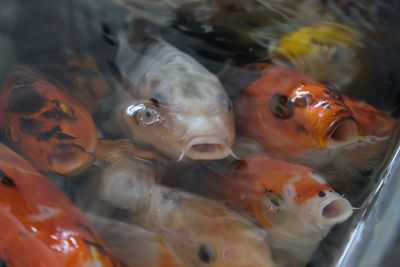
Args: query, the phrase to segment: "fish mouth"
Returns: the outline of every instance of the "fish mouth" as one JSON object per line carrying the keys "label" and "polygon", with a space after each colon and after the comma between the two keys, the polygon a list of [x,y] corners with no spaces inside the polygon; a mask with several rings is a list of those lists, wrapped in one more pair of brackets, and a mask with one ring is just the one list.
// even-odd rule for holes
{"label": "fish mouth", "polygon": [[339,147],[356,142],[358,139],[358,128],[356,123],[354,117],[349,115],[333,122],[329,127],[327,131],[327,137],[326,148],[335,148]]}
{"label": "fish mouth", "polygon": [[189,139],[190,140],[185,146],[184,151],[184,155],[191,159],[196,160],[208,160],[221,159],[225,158],[231,154],[231,149],[229,145],[222,141],[219,137],[211,136],[202,136],[196,137]]}
{"label": "fish mouth", "polygon": [[48,163],[50,167],[51,171],[64,175],[68,176],[77,174],[79,172],[91,163],[93,159],[91,155],[81,146],[76,144],[66,144],[58,144],[53,147],[53,151],[49,154],[48,159]]}
{"label": "fish mouth", "polygon": [[323,202],[320,206],[319,211],[320,221],[321,225],[327,227],[331,227],[335,225],[343,222],[349,218],[353,213],[351,204],[345,199],[339,196],[336,196],[329,198]]}

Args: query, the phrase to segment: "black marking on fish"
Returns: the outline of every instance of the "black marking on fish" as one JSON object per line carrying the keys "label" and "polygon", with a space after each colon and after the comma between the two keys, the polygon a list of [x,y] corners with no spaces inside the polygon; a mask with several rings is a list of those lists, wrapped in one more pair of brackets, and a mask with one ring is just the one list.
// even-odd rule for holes
{"label": "black marking on fish", "polygon": [[293,117],[294,115],[293,106],[291,102],[286,95],[279,94],[275,94],[271,99],[269,103],[270,110],[275,117],[281,119],[289,119]]}
{"label": "black marking on fish", "polygon": [[43,112],[41,115],[46,118],[49,119],[61,120],[66,119],[71,119],[71,117],[62,111],[55,108],[54,109],[47,111]]}
{"label": "black marking on fish", "polygon": [[209,263],[214,260],[214,255],[209,246],[202,244],[199,249],[198,254],[199,259],[203,262],[205,263]]}
{"label": "black marking on fish", "polygon": [[7,186],[12,187],[16,187],[16,185],[13,179],[9,178],[1,169],[0,172],[0,183]]}
{"label": "black marking on fish", "polygon": [[324,191],[320,191],[318,194],[319,198],[320,196],[321,198],[326,196],[326,193]]}
{"label": "black marking on fish", "polygon": [[8,265],[6,261],[2,259],[0,259],[0,267],[8,267]]}
{"label": "black marking on fish", "polygon": [[11,92],[9,96],[10,108],[9,107],[10,112],[19,113],[33,113],[38,111],[46,103],[46,99],[42,96],[32,87],[28,86],[24,86],[16,89]]}
{"label": "black marking on fish", "polygon": [[76,226],[81,229],[95,239],[96,239],[96,236],[92,229],[87,225],[78,221],[76,221]]}
{"label": "black marking on fish", "polygon": [[344,101],[344,99],[342,94],[341,93],[335,86],[331,85],[328,85],[326,86],[328,90],[325,90],[325,94],[326,93],[330,96],[334,98],[336,100],[340,101],[342,104]]}
{"label": "black marking on fish", "polygon": [[37,136],[37,140],[40,141],[45,141],[49,139],[53,136],[58,134],[62,131],[61,130],[60,126],[56,126],[54,127],[48,131],[40,133]]}
{"label": "black marking on fish", "polygon": [[21,118],[20,123],[20,127],[22,132],[26,134],[31,134],[40,127],[41,123],[40,122],[33,119],[27,118]]}
{"label": "black marking on fish", "polygon": [[323,101],[321,104],[324,108],[331,109],[331,106],[328,101]]}
{"label": "black marking on fish", "polygon": [[295,128],[297,132],[307,134],[308,132],[304,125],[296,121],[294,121],[295,125]]}

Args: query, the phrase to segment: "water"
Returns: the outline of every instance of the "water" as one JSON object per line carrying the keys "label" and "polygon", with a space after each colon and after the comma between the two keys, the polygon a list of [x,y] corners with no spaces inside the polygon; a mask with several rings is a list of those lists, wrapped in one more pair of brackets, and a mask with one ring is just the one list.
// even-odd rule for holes
{"label": "water", "polygon": [[[127,39],[136,47],[155,39],[162,39],[194,58],[212,73],[219,77],[236,110],[242,91],[260,74],[250,71],[244,74],[244,65],[258,62],[284,66],[304,72],[323,82],[338,86],[344,94],[365,102],[399,117],[400,91],[399,83],[400,61],[397,11],[400,5],[394,1],[384,3],[372,0],[361,3],[355,1],[273,0],[201,1],[169,1],[77,0],[47,1],[1,0],[0,21],[0,82],[4,83],[5,77],[14,64],[30,64],[63,84],[63,91],[88,110],[95,122],[101,139],[112,140],[127,138],[126,133],[109,123],[117,106],[122,102],[120,93],[124,91],[124,77],[116,59],[121,51],[121,37]],[[385,183],[390,161],[391,153],[389,144],[386,154],[381,154],[382,161],[372,169],[360,173],[350,182],[333,186],[356,207],[360,207],[349,221],[334,228],[321,245],[310,261],[308,266],[348,266],[359,259],[351,255],[360,255],[360,262],[367,261],[357,249],[359,232],[372,235],[372,230],[364,230],[365,224],[370,229],[377,229],[372,214],[381,201],[389,203],[396,194],[387,189],[391,182]],[[197,177],[219,173],[226,165],[235,159],[231,156],[246,154],[240,142],[243,134],[238,130],[233,153],[228,159],[202,162],[176,163],[174,159],[158,154],[152,158],[138,157],[156,171],[156,179],[160,180],[172,170],[179,170],[173,175]],[[79,199],[79,188],[84,187],[86,176],[95,171],[89,170],[70,179],[61,174],[48,174],[72,199]],[[315,34],[303,33],[302,37],[292,37],[285,46],[278,41],[305,27],[321,27],[332,34],[323,37],[323,30]],[[85,69],[67,62],[72,58],[83,58],[88,55],[96,61],[97,73],[90,69],[85,75]],[[307,52],[277,52],[280,46],[291,47],[293,40],[303,40],[309,37],[310,41],[306,45]],[[117,159],[121,150],[124,156],[131,155],[127,147],[114,146]],[[136,144],[139,150],[155,152],[148,143]],[[377,215],[392,228],[398,220],[391,218]],[[324,28],[326,22],[345,27],[344,33],[336,26]],[[390,260],[393,255],[388,255],[387,266],[395,266],[396,260]],[[159,112],[168,121],[168,109]],[[13,146],[8,137],[1,139],[6,144]],[[383,254],[382,250],[376,258],[376,267]],[[211,146],[200,145],[201,150],[209,150]],[[122,215],[113,217],[127,220],[123,210]],[[373,237],[369,244],[369,250],[376,241]],[[383,246],[390,247],[389,239]],[[246,195],[240,195],[240,199],[246,199]]]}

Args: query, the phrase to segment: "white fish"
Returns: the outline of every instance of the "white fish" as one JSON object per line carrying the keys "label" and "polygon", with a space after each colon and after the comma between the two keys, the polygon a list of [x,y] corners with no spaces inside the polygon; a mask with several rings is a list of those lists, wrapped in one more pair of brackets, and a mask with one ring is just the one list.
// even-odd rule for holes
{"label": "white fish", "polygon": [[117,109],[115,117],[119,124],[134,141],[152,146],[157,150],[171,158],[181,160],[185,157],[196,160],[203,159],[220,159],[232,154],[231,148],[235,135],[232,104],[217,77],[200,65],[196,60],[163,41],[151,41],[142,45],[136,49],[139,53],[131,49],[125,41],[121,40],[121,47],[117,56],[116,62],[124,79],[128,82],[128,89],[132,99],[125,95],[123,100],[122,109]]}

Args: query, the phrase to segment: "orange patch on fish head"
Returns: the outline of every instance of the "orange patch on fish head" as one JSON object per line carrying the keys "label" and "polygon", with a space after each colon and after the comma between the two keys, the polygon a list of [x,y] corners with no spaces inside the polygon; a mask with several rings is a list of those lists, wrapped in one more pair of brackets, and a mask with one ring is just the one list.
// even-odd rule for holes
{"label": "orange patch on fish head", "polygon": [[326,87],[321,84],[313,83],[300,83],[289,93],[288,100],[292,107],[297,128],[299,127],[310,135],[310,142],[314,143],[313,145],[322,149],[331,148],[350,143],[355,142],[358,136],[358,129],[352,112],[344,103],[344,99],[340,92],[330,87]]}
{"label": "orange patch on fish head", "polygon": [[289,155],[298,153],[307,149],[324,149],[337,146],[354,141],[357,135],[357,126],[354,121],[351,110],[343,103],[342,96],[337,91],[316,82],[305,75],[277,67],[267,67],[263,72],[262,76],[250,85],[244,92],[238,106],[238,124],[241,131],[261,144],[265,150],[272,154]]}
{"label": "orange patch on fish head", "polygon": [[71,175],[78,172],[90,164],[92,160],[91,155],[87,152],[93,152],[97,145],[97,138],[96,127],[91,117],[82,106],[72,100],[55,85],[42,80],[31,80],[25,84],[6,88],[6,94],[2,97],[6,99],[6,120],[7,124],[5,129],[8,139],[16,149],[42,172],[53,172],[65,175]]}

